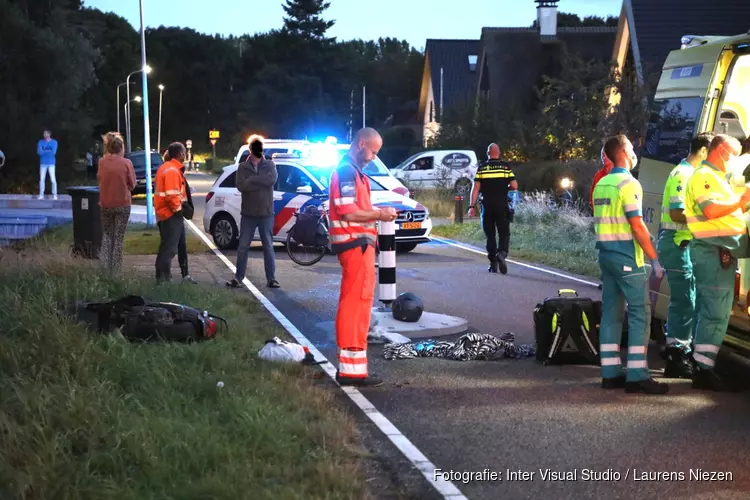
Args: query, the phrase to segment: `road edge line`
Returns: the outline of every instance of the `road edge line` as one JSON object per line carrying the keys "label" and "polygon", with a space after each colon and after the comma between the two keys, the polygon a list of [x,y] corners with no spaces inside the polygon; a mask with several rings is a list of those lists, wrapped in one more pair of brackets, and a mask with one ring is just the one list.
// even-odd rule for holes
{"label": "road edge line", "polygon": [[[547,269],[510,259],[506,259],[506,262],[514,264],[541,272],[553,275],[581,283],[597,287],[601,285],[598,283],[588,281],[568,275]],[[437,236],[430,236],[433,240],[456,247],[465,250],[481,255],[486,256],[486,252],[467,244],[461,243],[455,240]]]}
{"label": "road edge line", "polygon": [[[273,303],[260,292],[246,276],[243,281],[244,285],[293,338],[302,345],[307,347],[318,361],[323,360],[328,361],[320,366],[338,386],[396,447],[443,497],[447,499],[467,499],[452,482],[444,479],[440,480],[435,479],[435,465],[399,430],[358,390],[353,387],[342,387],[335,380],[336,370],[333,365],[276,307]],[[191,229],[232,272],[236,272],[236,267],[192,221],[185,220]]]}

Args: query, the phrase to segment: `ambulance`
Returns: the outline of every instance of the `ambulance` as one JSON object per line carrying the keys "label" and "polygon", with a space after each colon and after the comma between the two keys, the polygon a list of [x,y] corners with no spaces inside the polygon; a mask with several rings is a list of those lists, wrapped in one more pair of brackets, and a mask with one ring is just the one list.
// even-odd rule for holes
{"label": "ambulance", "polygon": [[[696,134],[707,132],[727,134],[744,141],[750,133],[750,33],[743,35],[726,37],[708,36],[683,36],[681,49],[672,51],[666,59],[655,96],[639,164],[635,173],[643,187],[644,195],[643,205],[644,219],[652,235],[658,235],[662,197],[668,173],[689,153],[689,142]],[[739,260],[735,283],[735,299],[725,342],[731,350],[750,358],[750,260],[744,258]],[[659,283],[651,278],[652,336],[663,334],[669,301],[669,287],[665,277]]]}

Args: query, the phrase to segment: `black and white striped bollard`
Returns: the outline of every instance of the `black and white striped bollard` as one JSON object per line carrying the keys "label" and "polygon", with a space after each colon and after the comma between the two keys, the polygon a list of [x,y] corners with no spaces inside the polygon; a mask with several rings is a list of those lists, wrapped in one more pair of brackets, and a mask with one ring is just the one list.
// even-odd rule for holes
{"label": "black and white striped bollard", "polygon": [[396,298],[396,250],[395,233],[396,223],[392,221],[388,222],[380,221],[378,227],[379,259],[378,277],[379,289],[379,299],[387,308]]}

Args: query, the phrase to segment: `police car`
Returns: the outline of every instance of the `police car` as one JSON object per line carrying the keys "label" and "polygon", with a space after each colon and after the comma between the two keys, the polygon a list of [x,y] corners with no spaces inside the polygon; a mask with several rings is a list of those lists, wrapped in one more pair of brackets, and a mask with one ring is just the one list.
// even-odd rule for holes
{"label": "police car", "polygon": [[[288,231],[295,222],[294,213],[310,206],[321,206],[323,210],[328,210],[328,184],[333,167],[329,164],[322,166],[316,164],[313,158],[295,158],[290,155],[275,155],[274,160],[278,173],[278,179],[274,188],[274,207],[275,223],[273,229],[274,242],[285,242]],[[211,235],[216,246],[222,249],[232,249],[238,247],[241,216],[241,195],[236,186],[237,164],[225,167],[221,176],[217,179],[206,197],[206,206],[203,221],[204,231]],[[412,199],[388,190],[369,176],[372,204],[376,207],[392,207],[398,211],[396,234],[397,252],[409,252],[421,243],[429,242],[432,223],[427,208]]]}

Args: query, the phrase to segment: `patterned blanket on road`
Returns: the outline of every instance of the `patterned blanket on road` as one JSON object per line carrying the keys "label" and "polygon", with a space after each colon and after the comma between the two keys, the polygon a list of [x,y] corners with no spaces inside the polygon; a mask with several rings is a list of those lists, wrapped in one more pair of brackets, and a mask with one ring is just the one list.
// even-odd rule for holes
{"label": "patterned blanket on road", "polygon": [[515,337],[513,333],[508,332],[494,336],[489,334],[471,333],[461,336],[456,342],[438,341],[427,341],[415,343],[391,344],[385,345],[383,355],[386,360],[408,359],[420,357],[434,357],[461,361],[482,360],[489,360],[502,358],[519,359],[532,357],[536,354],[534,346],[526,344],[518,345],[514,344]]}

